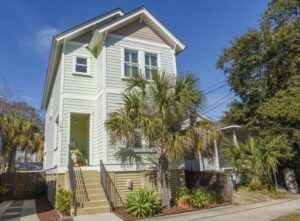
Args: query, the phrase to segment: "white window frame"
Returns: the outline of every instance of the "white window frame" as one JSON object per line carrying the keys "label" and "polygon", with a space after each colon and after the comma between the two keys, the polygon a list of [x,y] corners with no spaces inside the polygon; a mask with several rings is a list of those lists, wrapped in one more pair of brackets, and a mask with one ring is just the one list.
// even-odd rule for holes
{"label": "white window frame", "polygon": [[[151,52],[145,51],[144,54],[144,69],[143,69],[145,77],[146,77],[146,68],[149,67],[150,67],[152,71],[153,67],[155,67],[157,70],[159,74],[160,69],[160,65],[159,65],[160,63],[159,56],[160,58],[159,54]],[[147,65],[146,64],[146,54],[149,54],[156,55],[156,57],[157,61],[156,59],[157,66]],[[151,73],[151,78],[147,80],[152,80],[152,75]]]}
{"label": "white window frame", "polygon": [[[73,55],[73,74],[79,75],[90,76],[91,74],[90,69],[91,63],[90,61],[91,57],[86,55],[74,54]],[[87,71],[86,73],[82,72],[78,72],[76,71],[76,67],[77,63],[76,62],[76,58],[82,58],[87,59]]]}
{"label": "white window frame", "polygon": [[[125,66],[124,68],[125,60],[125,51],[126,49],[131,50],[138,51],[138,57],[139,71],[143,74],[145,74],[145,54],[147,53],[152,54],[156,54],[157,56],[157,63],[158,71],[160,74],[161,68],[161,52],[153,50],[144,49],[144,48],[135,47],[127,45],[120,44],[121,52],[121,78],[125,80],[129,78],[128,76],[125,76]],[[151,79],[148,80],[151,81]]]}
{"label": "white window frame", "polygon": [[127,47],[121,47],[121,71],[122,69],[121,74],[121,78],[127,79],[131,77],[130,76],[126,76],[125,73],[125,50],[137,51],[138,55],[138,64],[137,62],[138,66],[138,70],[141,71],[141,53],[137,48]]}

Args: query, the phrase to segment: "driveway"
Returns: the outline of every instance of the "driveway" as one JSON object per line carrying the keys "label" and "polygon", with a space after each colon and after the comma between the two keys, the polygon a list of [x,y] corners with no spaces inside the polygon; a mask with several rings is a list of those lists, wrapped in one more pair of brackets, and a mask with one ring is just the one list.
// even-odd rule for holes
{"label": "driveway", "polygon": [[158,221],[219,221],[217,220],[224,221],[264,221],[268,220],[273,219],[279,216],[291,213],[300,212],[300,199],[285,199],[283,200],[272,200],[259,203],[245,205],[235,206],[234,205],[216,208],[212,209],[202,210],[195,212],[186,213],[158,218],[149,219],[145,219],[145,221],[155,220]]}

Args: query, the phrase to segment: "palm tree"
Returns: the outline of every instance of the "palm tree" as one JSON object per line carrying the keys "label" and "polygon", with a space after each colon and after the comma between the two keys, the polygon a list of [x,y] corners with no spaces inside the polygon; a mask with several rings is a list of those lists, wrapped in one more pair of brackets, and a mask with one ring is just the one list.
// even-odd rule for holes
{"label": "palm tree", "polygon": [[190,110],[203,104],[204,98],[203,93],[197,89],[196,80],[193,75],[189,73],[182,77],[176,78],[172,78],[164,73],[152,73],[153,76],[151,81],[147,80],[142,74],[135,74],[127,81],[127,88],[123,96],[124,106],[118,110],[110,114],[106,122],[106,126],[111,135],[111,140],[113,144],[122,142],[124,144],[134,142],[137,137],[141,138],[150,146],[155,145],[158,154],[157,159],[161,198],[163,206],[170,208],[168,171],[169,169],[169,162],[176,159],[182,159],[192,150],[199,152],[206,148],[212,141],[217,131],[211,123],[194,124],[182,131],[182,124],[189,116]]}
{"label": "palm tree", "polygon": [[13,114],[9,115],[0,115],[0,131],[2,138],[2,148],[1,150],[3,154],[7,156],[8,160],[8,172],[15,172],[16,156],[16,151],[18,147],[22,150],[28,151],[32,153],[37,151],[40,147],[42,143],[42,138],[40,133],[40,129],[37,124],[34,120],[28,117],[24,117],[17,114]]}

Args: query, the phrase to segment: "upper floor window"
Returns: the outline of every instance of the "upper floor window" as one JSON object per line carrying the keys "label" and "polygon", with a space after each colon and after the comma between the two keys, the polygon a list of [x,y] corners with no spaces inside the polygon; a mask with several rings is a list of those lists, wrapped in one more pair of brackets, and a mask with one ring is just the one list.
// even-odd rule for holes
{"label": "upper floor window", "polygon": [[138,73],[139,69],[138,53],[139,52],[135,50],[125,49],[124,53],[124,75],[127,77],[129,77],[133,75],[131,74]]}
{"label": "upper floor window", "polygon": [[89,58],[87,57],[79,56],[75,56],[74,59],[74,73],[85,74],[89,74]]}
{"label": "upper floor window", "polygon": [[149,53],[145,53],[145,73],[146,79],[152,79],[152,74],[155,70],[156,73],[158,70],[158,63],[157,54]]}

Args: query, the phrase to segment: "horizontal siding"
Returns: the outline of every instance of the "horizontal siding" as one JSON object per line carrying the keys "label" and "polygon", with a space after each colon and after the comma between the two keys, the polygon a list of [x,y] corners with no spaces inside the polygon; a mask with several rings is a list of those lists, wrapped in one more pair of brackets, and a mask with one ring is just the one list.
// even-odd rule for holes
{"label": "horizontal siding", "polygon": [[46,169],[51,167],[55,165],[57,165],[56,158],[57,160],[57,151],[54,151],[55,145],[54,124],[55,126],[56,116],[58,115],[59,111],[60,95],[61,73],[61,66],[59,65],[56,76],[51,94],[51,98],[48,106],[47,107],[45,118],[45,133],[46,149],[45,147],[46,154],[46,158],[45,167]]}
{"label": "horizontal siding", "polygon": [[137,22],[133,22],[128,25],[124,27],[113,32],[113,34],[115,34],[127,37],[135,38],[143,40],[147,40],[160,43],[165,44],[165,42],[148,26],[143,23]]}
{"label": "horizontal siding", "polygon": [[[97,60],[85,46],[69,42],[69,43],[66,44],[65,59],[64,74],[64,93],[68,93],[86,95],[95,95],[96,93],[97,82],[96,78],[97,78],[96,64]],[[75,55],[80,55],[89,56],[90,58],[90,76],[74,75],[73,70],[73,60]]]}
{"label": "horizontal siding", "polygon": [[[61,159],[61,164],[62,166],[66,166],[68,162],[68,151],[70,127],[70,118],[69,120],[70,113],[80,113],[95,112],[96,108],[96,102],[94,101],[85,100],[73,99],[65,99],[67,98],[63,99],[63,103],[62,124],[62,138]],[[96,126],[94,126],[93,129],[92,133],[95,134]],[[95,141],[93,138],[92,143],[93,145],[97,143]],[[94,151],[96,147],[92,146],[92,151]],[[94,115],[92,115],[92,119],[94,119]],[[92,164],[95,162],[91,162]],[[92,137],[95,138],[95,136]]]}
{"label": "horizontal siding", "polygon": [[114,38],[112,35],[107,38],[106,45],[107,49],[106,50],[106,59],[107,65],[106,70],[107,74],[106,75],[106,79],[107,87],[119,88],[120,89],[125,89],[126,85],[126,81],[121,79],[122,75],[122,71],[123,65],[121,62],[121,48],[124,44],[129,47],[137,48],[142,51],[155,51],[160,54],[161,64],[161,70],[169,74],[174,74],[174,68],[173,51],[169,48],[151,45],[152,44],[146,44],[139,42],[123,39]]}

